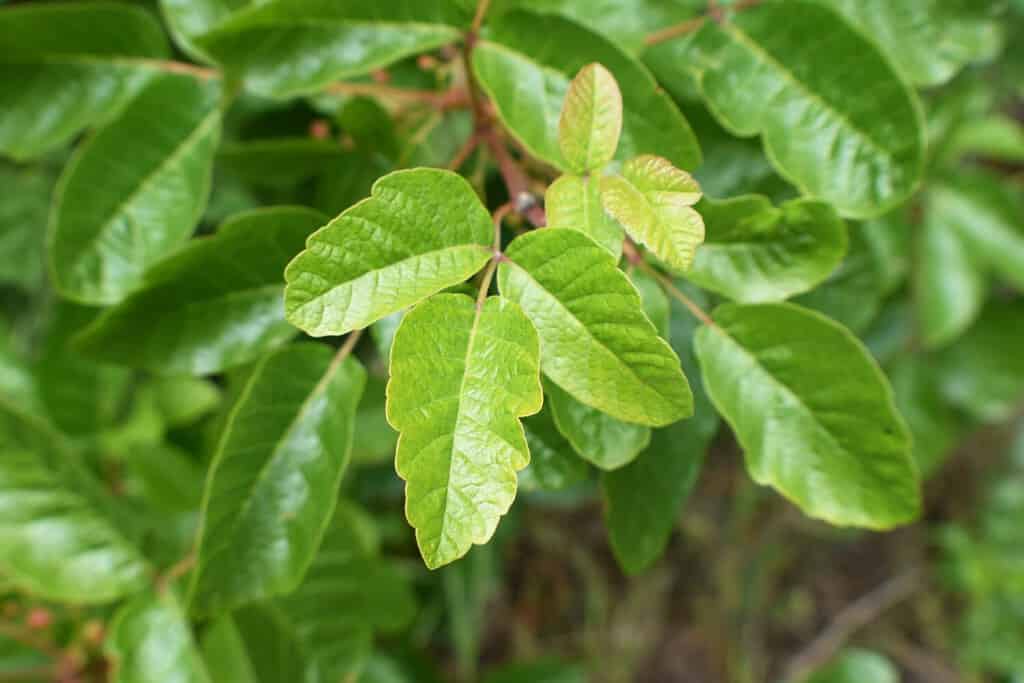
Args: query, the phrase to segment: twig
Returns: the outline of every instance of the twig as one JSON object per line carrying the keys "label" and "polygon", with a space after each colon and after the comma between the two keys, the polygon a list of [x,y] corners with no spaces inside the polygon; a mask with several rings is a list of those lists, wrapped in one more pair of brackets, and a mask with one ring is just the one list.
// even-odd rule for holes
{"label": "twig", "polygon": [[478,135],[474,133],[466,140],[453,157],[448,166],[448,170],[454,171],[460,168],[466,161],[479,144],[479,139]]}
{"label": "twig", "polygon": [[478,33],[482,25],[485,16],[489,8],[491,0],[479,0],[471,26],[470,30],[473,35]]}
{"label": "twig", "polygon": [[627,239],[623,246],[623,252],[629,262],[637,266],[655,278],[666,292],[682,304],[701,322],[711,327],[717,327],[712,318],[698,305],[675,286],[671,279],[660,272],[652,266],[641,256],[632,242]]}
{"label": "twig", "polygon": [[[679,37],[692,33],[701,28],[707,19],[711,19],[715,21],[722,21],[725,12],[716,0],[710,0],[708,9],[704,14],[682,22],[651,33],[644,38],[645,46],[651,46]],[[741,0],[728,9],[733,12],[743,11],[759,4],[762,0]]]}
{"label": "twig", "polygon": [[890,579],[855,601],[839,612],[827,628],[790,662],[783,677],[783,681],[797,681],[802,677],[830,660],[855,632],[874,621],[883,613],[898,603],[908,598],[922,587],[922,576],[919,570],[913,569]]}
{"label": "twig", "polygon": [[168,568],[156,581],[156,588],[159,593],[164,593],[167,589],[174,581],[183,576],[194,567],[196,559],[196,550],[194,547],[186,555]]}
{"label": "twig", "polygon": [[448,109],[457,107],[464,99],[460,91],[411,90],[377,83],[357,82],[335,82],[324,88],[324,92],[343,95],[358,96],[362,95],[366,96],[424,103],[439,109]]}
{"label": "twig", "polygon": [[512,158],[503,142],[493,129],[489,128],[481,132],[481,136],[497,163],[511,201],[517,206],[517,210],[535,227],[541,227],[546,225],[546,216],[543,208],[535,201],[523,200],[534,198],[529,189],[529,180],[519,164]]}
{"label": "twig", "polygon": [[512,202],[507,202],[495,210],[492,216],[494,224],[494,239],[493,244],[494,256],[488,264],[481,279],[476,303],[477,311],[481,310],[486,299],[498,263],[504,258],[500,250],[501,246],[501,225],[504,218],[513,210]]}
{"label": "twig", "polygon": [[221,72],[217,69],[205,67],[185,62],[169,60],[142,60],[143,63],[166,72],[186,75],[203,80],[209,80],[221,77]]}

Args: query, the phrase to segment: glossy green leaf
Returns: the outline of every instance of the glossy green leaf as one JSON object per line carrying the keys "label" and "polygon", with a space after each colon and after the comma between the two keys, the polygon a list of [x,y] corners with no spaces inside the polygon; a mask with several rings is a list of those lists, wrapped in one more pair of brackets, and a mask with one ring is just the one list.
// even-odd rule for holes
{"label": "glossy green leaf", "polygon": [[173,427],[187,426],[215,409],[221,401],[221,390],[213,380],[182,376],[166,376],[154,380],[150,387],[157,408],[167,425]]}
{"label": "glossy green leaf", "polygon": [[42,167],[20,167],[1,165],[0,170],[0,184],[6,189],[3,201],[0,205],[0,282],[17,284],[25,288],[32,288],[40,283],[44,269],[44,239],[51,194],[55,179],[52,173]]}
{"label": "glossy green leaf", "polygon": [[943,223],[953,228],[976,257],[992,271],[1019,289],[1024,291],[1024,226],[1020,218],[1024,213],[1024,193],[1002,182],[1000,178],[989,173],[969,172],[958,173],[954,179],[931,188],[929,194],[929,212],[940,217]]}
{"label": "glossy green leaf", "polygon": [[107,117],[126,102],[154,72],[146,60],[165,58],[169,50],[160,26],[146,10],[122,3],[100,2],[25,4],[0,10],[0,80],[9,85],[0,90],[0,153],[19,159],[37,157],[66,143],[85,128]]}
{"label": "glossy green leaf", "polygon": [[[678,301],[672,299],[671,333],[670,340],[694,389],[694,417],[654,431],[650,446],[631,463],[615,471],[601,473],[601,484],[605,519],[613,552],[619,564],[627,573],[636,574],[651,566],[662,554],[677,523],[681,508],[693,489],[701,469],[706,451],[719,425],[719,418],[704,390],[699,368],[693,353],[693,338],[698,322]],[[707,305],[707,295],[687,283],[679,282],[678,286],[700,306]]]}
{"label": "glossy green leaf", "polygon": [[705,238],[705,227],[702,218],[692,207],[701,197],[700,187],[689,174],[674,167],[664,158],[647,155],[629,160],[623,165],[622,176],[607,176],[601,180],[601,199],[606,211],[618,221],[632,238],[645,246],[672,270],[683,271],[690,267],[697,248]]}
{"label": "glossy green leaf", "polygon": [[305,138],[274,138],[225,143],[218,152],[218,163],[245,182],[258,187],[292,189],[311,178],[323,173],[337,164],[346,162],[353,163],[358,158],[334,141]]}
{"label": "glossy green leaf", "polygon": [[393,564],[379,557],[375,546],[360,537],[360,526],[373,527],[374,521],[352,504],[342,501],[337,508],[337,513],[305,578],[296,590],[279,600],[277,605],[292,627],[309,660],[305,681],[345,681],[359,672],[369,651],[369,646],[374,632],[392,632],[405,626],[415,614],[415,599],[409,582],[398,572]]}
{"label": "glossy green leaf", "polygon": [[982,308],[988,289],[984,267],[951,220],[955,220],[955,215],[944,210],[941,201],[933,202],[934,194],[929,193],[925,219],[919,231],[914,293],[917,319],[923,343],[929,347],[942,346],[962,334],[973,322]]}
{"label": "glossy green leaf", "polygon": [[[204,659],[211,679],[217,681],[233,681],[237,683],[263,683],[254,670],[243,636],[229,614],[210,621],[203,632],[201,644]],[[295,668],[301,676],[301,665]],[[273,651],[280,652],[283,648]],[[265,683],[274,683],[272,680]]]}
{"label": "glossy green leaf", "polygon": [[174,40],[186,53],[203,61],[211,60],[196,44],[196,40],[210,32],[230,18],[232,14],[253,4],[253,0],[159,0],[161,10]]}
{"label": "glossy green leaf", "polygon": [[47,242],[53,285],[66,297],[87,303],[110,304],[121,300],[141,283],[144,271],[186,239],[198,223],[209,192],[213,155],[220,131],[219,88],[186,76],[166,75],[153,80],[118,116],[80,148],[61,176]]}
{"label": "glossy green leaf", "polygon": [[675,355],[643,312],[638,292],[605,249],[583,234],[573,230],[547,228],[520,236],[510,244],[497,271],[501,294],[519,304],[536,327],[545,351],[541,359],[543,373],[580,402],[624,421],[659,427],[692,414],[692,395]]}
{"label": "glossy green leaf", "polygon": [[622,226],[603,209],[600,193],[600,179],[594,175],[584,177],[566,174],[559,177],[548,188],[545,194],[545,206],[547,225],[551,227],[574,229],[585,233],[606,249],[617,259],[621,256],[623,242],[625,235]]}
{"label": "glossy green leaf", "polygon": [[821,316],[791,304],[726,305],[714,310],[715,326],[701,328],[696,334],[696,352],[704,373],[705,386],[714,404],[733,429],[745,453],[747,469],[757,483],[771,485],[810,516],[836,524],[882,529],[910,521],[918,514],[921,502],[917,469],[912,459],[909,433],[895,407],[890,386],[867,350],[845,328]]}
{"label": "glossy green leaf", "polygon": [[320,683],[314,678],[305,678],[311,671],[309,656],[298,639],[286,617],[274,605],[260,604],[242,608],[216,620],[204,635],[202,649],[213,681],[228,681],[242,683]]}
{"label": "glossy green leaf", "polygon": [[105,648],[113,663],[112,683],[151,683],[157,681],[174,681],[184,683],[207,683],[211,681],[192,635],[189,624],[176,598],[170,591],[159,593],[147,592],[139,595],[120,608],[113,618],[106,641]]}
{"label": "glossy green leaf", "polygon": [[654,325],[660,336],[668,340],[670,333],[671,305],[669,299],[661,285],[654,277],[642,270],[635,270],[630,274],[630,278],[640,294],[641,301],[644,312]]}
{"label": "glossy green leaf", "polygon": [[306,249],[287,266],[285,304],[288,320],[313,336],[336,335],[360,328],[470,277],[483,266],[492,255],[493,227],[488,213],[467,181],[451,172],[434,169],[414,169],[392,173],[375,182],[371,197],[350,208],[310,237]]}
{"label": "glossy green leaf", "polygon": [[553,382],[545,382],[545,391],[555,424],[579,456],[603,470],[609,471],[619,468],[633,460],[650,443],[651,431],[649,427],[621,421],[579,402]]}
{"label": "glossy green leaf", "polygon": [[140,289],[102,315],[76,339],[77,348],[88,355],[111,363],[147,369],[159,373],[212,374],[253,360],[265,352],[286,342],[296,331],[285,319],[282,302],[284,287],[282,272],[290,260],[301,250],[308,236],[326,221],[318,212],[296,207],[279,207],[250,211],[231,218],[213,236],[196,239],[148,272]]}
{"label": "glossy green leaf", "polygon": [[707,240],[697,251],[695,261],[685,277],[700,286],[742,303],[757,303],[779,301],[811,289],[827,278],[841,264],[847,248],[846,226],[829,205],[813,200],[793,200],[775,208],[768,199],[759,195],[750,195],[723,201],[705,200],[698,206],[707,227]]}
{"label": "glossy green leaf", "polygon": [[611,161],[615,154],[621,133],[623,117],[623,105],[621,93],[614,77],[608,70],[598,63],[592,63],[582,68],[570,83],[559,119],[558,141],[563,157],[574,172],[583,174],[600,169]]}
{"label": "glossy green leaf", "polygon": [[556,491],[568,488],[585,480],[588,472],[588,466],[573,449],[571,445],[558,429],[551,414],[550,403],[546,403],[540,412],[524,419],[523,424],[530,453],[530,464],[519,474],[519,484],[525,490],[537,489],[545,491]]}
{"label": "glossy green leaf", "polygon": [[406,481],[406,511],[427,567],[435,568],[461,558],[473,545],[488,542],[516,494],[516,473],[529,463],[529,451],[519,418],[540,411],[543,399],[539,376],[539,344],[536,330],[517,305],[501,297],[490,297],[479,310],[468,296],[441,293],[408,312],[396,334],[391,354],[391,377],[388,387],[388,420],[400,433],[396,458],[397,473]]}
{"label": "glossy green leaf", "polygon": [[966,121],[956,131],[950,143],[950,154],[954,156],[961,155],[973,155],[1013,163],[1024,163],[1024,126],[1016,120],[1002,113]]}
{"label": "glossy green leaf", "polygon": [[194,41],[198,48],[224,66],[229,73],[242,78],[248,87],[259,93],[284,98],[314,92],[336,80],[361,75],[407,56],[427,51],[458,39],[460,35],[456,24],[463,18],[452,3],[441,0],[422,0],[412,3],[401,0],[384,0],[373,3],[341,3],[325,0],[269,0],[235,13],[212,30]]}
{"label": "glossy green leaf", "polygon": [[73,479],[52,467],[43,456],[23,451],[5,451],[0,458],[0,572],[23,590],[44,599],[79,604],[105,603],[134,592],[144,586],[147,580],[147,564],[137,551],[93,504]]}
{"label": "glossy green leaf", "polygon": [[918,100],[870,40],[829,9],[805,0],[784,2],[767,2],[746,9],[725,22],[706,21],[692,40],[670,40],[654,46],[644,57],[661,81],[670,83],[695,76],[702,95],[717,118],[734,134],[743,136],[762,135],[767,155],[779,172],[808,195],[825,201],[849,218],[878,215],[902,202],[914,190],[921,176],[923,161],[923,124]]}
{"label": "glossy green leaf", "polygon": [[[668,96],[661,91],[647,69],[608,40],[561,16],[515,11],[488,22],[489,33],[473,50],[473,70],[482,87],[493,102],[502,121],[533,155],[564,170],[570,170],[558,143],[560,113],[571,79],[584,65],[596,62],[608,69],[620,85],[624,107],[624,119],[616,157],[623,160],[643,153],[659,153],[681,168],[694,168],[700,164],[700,149],[689,125]],[[538,36],[558,36],[558,40],[541,40]]]}
{"label": "glossy green leaf", "polygon": [[349,458],[355,412],[365,381],[365,371],[352,356],[339,362],[328,346],[299,342],[263,357],[249,373],[224,423],[208,475],[203,504],[199,547],[191,592],[191,608],[199,613],[212,613],[292,590],[301,580],[315,554],[333,511],[340,479]]}
{"label": "glossy green leaf", "polygon": [[998,422],[1010,419],[1024,398],[1024,356],[1020,353],[1021,332],[1024,328],[1024,306],[1020,303],[995,302],[988,305],[973,327],[955,343],[943,350],[936,362],[943,392],[949,400],[977,419],[988,422]]}
{"label": "glossy green leaf", "polygon": [[836,10],[854,26],[872,39],[889,59],[912,83],[922,86],[938,85],[950,79],[962,68],[972,62],[990,59],[997,54],[1002,45],[1002,30],[995,17],[987,16],[986,3],[977,3],[972,0],[916,0],[912,2],[893,2],[889,0],[818,0]]}
{"label": "glossy green leaf", "polygon": [[809,678],[804,679],[802,683],[899,683],[900,679],[899,671],[886,657],[873,652],[851,648],[843,651],[831,662],[812,674]]}
{"label": "glossy green leaf", "polygon": [[848,244],[846,257],[827,279],[814,289],[795,298],[794,302],[821,312],[858,334],[863,333],[878,314],[885,294],[883,276],[875,253],[869,245],[859,225],[854,225],[848,231]]}

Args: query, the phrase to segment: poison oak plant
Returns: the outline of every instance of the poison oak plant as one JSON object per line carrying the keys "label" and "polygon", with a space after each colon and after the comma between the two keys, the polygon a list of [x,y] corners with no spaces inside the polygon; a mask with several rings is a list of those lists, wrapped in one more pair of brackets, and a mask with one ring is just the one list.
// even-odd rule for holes
{"label": "poison oak plant", "polygon": [[[5,309],[0,333],[0,579],[14,610],[43,610],[46,625],[11,632],[38,671],[95,680],[142,681],[374,681],[381,634],[400,641],[433,578],[405,559],[390,514],[403,510],[426,568],[446,566],[492,538],[522,492],[601,498],[614,558],[631,574],[659,560],[721,420],[738,442],[751,480],[771,488],[809,517],[842,527],[884,530],[916,521],[922,510],[922,482],[973,424],[1007,421],[1024,394],[1024,237],[1020,191],[1000,174],[1024,160],[1024,133],[998,107],[1020,91],[1012,59],[988,72],[1016,10],[984,3],[793,0],[692,3],[551,0],[372,2],[163,0],[156,4],[20,2],[0,9],[0,153],[4,155],[0,253]],[[392,459],[404,496],[367,476]],[[492,680],[541,680],[524,668]]]}

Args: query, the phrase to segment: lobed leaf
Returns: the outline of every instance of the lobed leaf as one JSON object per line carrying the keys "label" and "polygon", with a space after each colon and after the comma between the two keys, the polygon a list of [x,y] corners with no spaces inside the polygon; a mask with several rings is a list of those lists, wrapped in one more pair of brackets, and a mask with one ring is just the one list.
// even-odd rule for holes
{"label": "lobed leaf", "polygon": [[622,225],[630,236],[647,247],[656,256],[673,270],[683,271],[691,266],[697,247],[705,238],[705,228],[701,215],[691,208],[701,197],[700,187],[689,174],[673,167],[669,161],[658,156],[646,155],[629,160],[623,165],[622,176],[607,176],[601,180],[601,198],[606,211]]}
{"label": "lobed leaf", "polygon": [[439,294],[416,307],[405,316],[393,340],[387,410],[389,423],[400,432],[396,456],[396,470],[406,482],[406,512],[427,566],[433,569],[462,557],[473,544],[483,544],[492,537],[500,517],[507,512],[516,494],[516,473],[529,463],[529,451],[519,418],[540,411],[543,399],[539,377],[539,341],[534,327],[516,304],[501,297],[490,297],[479,308],[464,294]]}
{"label": "lobed leaf", "polygon": [[813,200],[791,200],[776,209],[765,196],[748,195],[722,201],[704,200],[699,207],[707,228],[707,239],[698,252],[685,277],[704,288],[743,303],[779,301],[812,289],[828,277],[841,264],[847,248],[846,226],[829,205]]}
{"label": "lobed leaf", "polygon": [[202,213],[210,187],[213,157],[220,130],[219,87],[186,76],[166,75],[153,79],[119,115],[80,148],[63,172],[57,190],[53,214],[47,238],[50,272],[55,287],[63,296],[83,303],[112,304],[120,301],[142,283],[144,271],[184,241],[194,229]]}
{"label": "lobed leaf", "polygon": [[326,345],[297,342],[265,356],[249,372],[223,424],[207,478],[202,509],[196,565],[191,588],[191,610],[201,614],[210,614],[292,590],[298,585],[314,557],[334,509],[339,483],[349,458],[355,412],[365,381],[365,371],[352,356],[339,360]]}
{"label": "lobed leaf", "polygon": [[[604,66],[620,84],[624,108],[624,117],[616,157],[622,159],[645,153],[660,153],[680,167],[693,168],[700,164],[700,149],[687,121],[643,65],[601,36],[562,16],[514,10],[488,22],[490,32],[473,48],[472,69],[481,86],[494,104],[503,123],[532,155],[563,170],[570,170],[558,143],[559,117],[571,77],[587,64],[597,62]],[[537,36],[558,36],[558,40],[540,41]]]}
{"label": "lobed leaf", "polygon": [[692,414],[692,395],[675,355],[643,312],[638,292],[605,249],[578,231],[546,227],[520,236],[509,245],[497,271],[501,294],[519,304],[536,327],[544,349],[541,362],[545,375],[580,402],[624,421],[653,426],[665,425]]}
{"label": "lobed leaf", "polygon": [[437,169],[415,169],[394,172],[377,180],[369,198],[348,209],[309,238],[306,249],[286,267],[285,307],[287,319],[312,336],[337,335],[368,325],[472,276],[491,258],[492,220],[466,179],[453,173]]}
{"label": "lobed leaf", "polygon": [[805,514],[836,524],[882,529],[907,522],[919,513],[921,501],[917,469],[911,456],[910,435],[893,402],[891,387],[865,348],[845,329],[824,317],[790,304],[725,305],[714,310],[715,325],[698,330],[695,342],[708,393],[716,407],[734,431],[744,451],[748,471],[757,483],[770,485],[799,506]]}
{"label": "lobed leaf", "polygon": [[558,140],[563,157],[574,172],[582,174],[599,169],[610,162],[615,155],[622,129],[623,113],[622,96],[614,76],[600,64],[594,63],[582,68],[569,85],[559,119]]}
{"label": "lobed leaf", "polygon": [[213,236],[194,240],[147,272],[141,288],[104,313],[75,339],[78,350],[110,363],[147,369],[159,373],[212,374],[253,360],[289,340],[296,332],[286,320],[282,303],[284,288],[281,273],[289,261],[301,250],[308,236],[326,220],[323,214],[299,207],[276,207],[245,212],[228,220]]}

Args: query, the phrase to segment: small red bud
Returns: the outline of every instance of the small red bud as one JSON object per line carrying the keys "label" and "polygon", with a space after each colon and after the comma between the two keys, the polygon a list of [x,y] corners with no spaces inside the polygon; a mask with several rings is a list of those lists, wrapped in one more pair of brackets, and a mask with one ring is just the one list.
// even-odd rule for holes
{"label": "small red bud", "polygon": [[28,627],[34,630],[42,630],[48,628],[52,623],[52,614],[46,609],[37,607],[30,610],[26,620]]}

